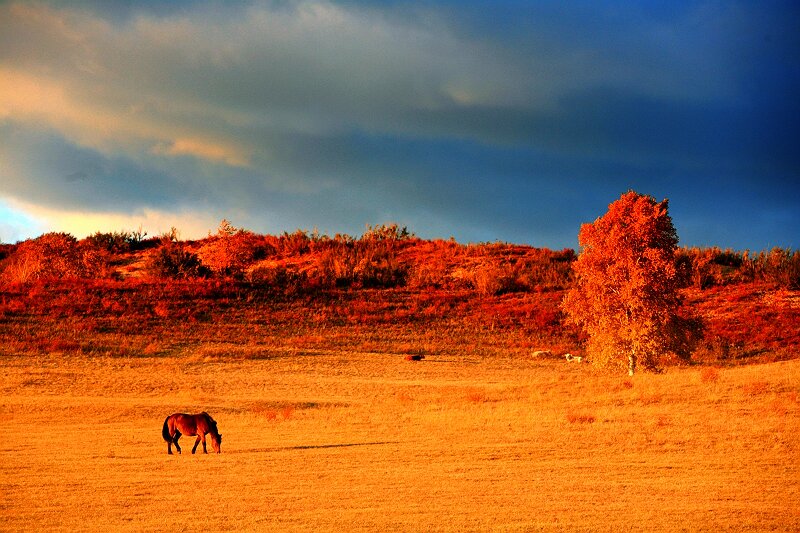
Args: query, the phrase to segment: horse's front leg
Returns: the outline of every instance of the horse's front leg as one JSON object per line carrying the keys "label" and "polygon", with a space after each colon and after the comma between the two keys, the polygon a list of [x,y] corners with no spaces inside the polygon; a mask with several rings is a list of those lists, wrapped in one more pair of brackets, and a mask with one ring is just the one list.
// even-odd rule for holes
{"label": "horse's front leg", "polygon": [[[202,439],[201,435],[198,435],[192,449],[192,454],[195,454],[197,448]],[[204,444],[204,449],[205,447],[205,443],[203,440]]]}
{"label": "horse's front leg", "polygon": [[202,442],[203,448],[203,453],[207,454],[207,447],[206,442],[205,433],[198,433],[197,439],[194,446],[192,454],[193,453],[195,453],[195,450],[200,442]]}

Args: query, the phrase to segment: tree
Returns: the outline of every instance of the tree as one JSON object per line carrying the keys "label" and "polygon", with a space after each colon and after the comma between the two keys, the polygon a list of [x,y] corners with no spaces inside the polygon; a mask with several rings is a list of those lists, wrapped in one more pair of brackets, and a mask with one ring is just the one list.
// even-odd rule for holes
{"label": "tree", "polygon": [[579,234],[580,254],[573,267],[575,282],[562,304],[570,319],[588,334],[587,350],[592,361],[600,366],[627,368],[631,376],[638,365],[654,369],[661,358],[671,353],[686,357],[688,353],[687,322],[677,314],[681,303],[677,290],[679,282],[674,263],[678,237],[668,212],[668,199],[657,203],[653,197],[629,191],[610,205],[607,213],[592,223],[582,225]]}

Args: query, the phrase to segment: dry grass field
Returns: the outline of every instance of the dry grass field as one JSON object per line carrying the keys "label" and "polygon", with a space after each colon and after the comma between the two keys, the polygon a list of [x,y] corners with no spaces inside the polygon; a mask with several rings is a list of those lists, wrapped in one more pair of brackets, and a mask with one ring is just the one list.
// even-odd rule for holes
{"label": "dry grass field", "polygon": [[[321,350],[317,353],[245,360],[200,356],[126,358],[77,355],[3,356],[0,414],[4,432],[0,447],[0,527],[3,531],[82,530],[127,531],[183,530],[346,531],[626,531],[800,531],[800,399],[800,360],[732,368],[688,367],[628,378],[598,373],[588,365],[517,357],[431,356],[420,362],[405,361],[402,355]],[[210,411],[224,436],[222,455],[190,455],[192,438],[184,437],[184,454],[168,456],[160,432],[163,419],[174,411]]]}

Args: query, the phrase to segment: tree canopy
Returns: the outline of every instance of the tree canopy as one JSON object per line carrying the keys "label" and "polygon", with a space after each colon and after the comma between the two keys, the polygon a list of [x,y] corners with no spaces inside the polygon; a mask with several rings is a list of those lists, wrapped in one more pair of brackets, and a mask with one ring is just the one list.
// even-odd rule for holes
{"label": "tree canopy", "polygon": [[579,235],[580,253],[573,267],[575,283],[564,299],[563,306],[571,320],[583,328],[588,335],[587,350],[592,361],[600,366],[627,368],[632,375],[636,366],[655,367],[664,355],[686,352],[685,324],[678,315],[680,302],[674,256],[678,241],[677,234],[668,212],[668,200],[657,202],[653,197],[629,191],[610,205],[607,213],[593,222],[582,225]]}

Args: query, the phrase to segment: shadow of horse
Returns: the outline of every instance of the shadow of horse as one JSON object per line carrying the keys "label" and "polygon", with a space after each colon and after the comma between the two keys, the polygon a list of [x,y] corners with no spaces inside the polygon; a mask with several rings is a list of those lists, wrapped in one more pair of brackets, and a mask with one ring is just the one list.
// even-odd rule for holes
{"label": "shadow of horse", "polygon": [[369,446],[376,446],[394,444],[399,444],[399,441],[382,441],[380,442],[346,443],[307,445],[288,446],[278,447],[254,448],[236,450],[232,450],[225,453],[234,454],[269,453],[286,451],[303,450],[330,449]]}

